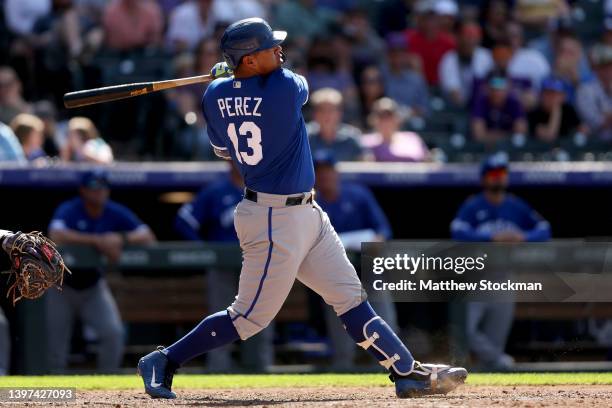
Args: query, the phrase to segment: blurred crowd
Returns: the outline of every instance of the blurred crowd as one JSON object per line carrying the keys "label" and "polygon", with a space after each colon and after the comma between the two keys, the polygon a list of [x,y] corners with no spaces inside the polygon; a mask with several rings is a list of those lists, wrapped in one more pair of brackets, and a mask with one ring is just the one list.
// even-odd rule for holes
{"label": "blurred crowd", "polygon": [[0,123],[0,160],[41,163],[69,161],[108,163],[114,160],[213,160],[199,107],[204,85],[184,87],[149,96],[70,111],[63,109],[62,96],[67,91],[121,83],[164,79],[205,73],[222,58],[218,41],[228,23],[254,15],[266,18],[274,28],[290,32],[284,45],[288,67],[308,77],[311,95],[305,110],[313,149],[332,149],[339,160],[414,161],[475,161],[479,156],[503,149],[517,160],[607,160],[612,131],[612,1],[523,0],[231,0],[0,0]]}

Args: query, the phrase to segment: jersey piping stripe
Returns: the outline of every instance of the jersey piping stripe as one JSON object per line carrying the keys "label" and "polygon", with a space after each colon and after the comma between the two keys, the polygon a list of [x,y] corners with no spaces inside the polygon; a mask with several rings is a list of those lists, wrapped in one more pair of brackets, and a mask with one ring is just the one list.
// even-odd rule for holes
{"label": "jersey piping stripe", "polygon": [[219,150],[227,150],[227,147],[219,147],[215,145],[211,142],[209,142],[212,147]]}
{"label": "jersey piping stripe", "polygon": [[268,253],[264,269],[264,272],[259,284],[255,297],[251,305],[243,317],[247,318],[250,313],[253,309],[260,295],[264,282],[266,278],[271,258],[273,248],[272,233],[272,224],[271,226],[272,218],[272,207],[269,207],[268,214],[268,234],[269,246]]}

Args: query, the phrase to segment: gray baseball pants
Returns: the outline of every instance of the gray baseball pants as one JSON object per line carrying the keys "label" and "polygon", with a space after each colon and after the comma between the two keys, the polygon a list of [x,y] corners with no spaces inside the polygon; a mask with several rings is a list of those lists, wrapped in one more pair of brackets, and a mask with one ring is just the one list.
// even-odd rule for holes
{"label": "gray baseball pants", "polygon": [[367,298],[355,270],[347,257],[343,247],[326,214],[315,202],[307,203],[310,193],[305,195],[301,205],[289,206],[284,205],[288,196],[259,193],[257,202],[244,199],[236,207],[234,223],[243,253],[243,262],[236,299],[228,309],[240,338],[244,340],[264,329],[273,319],[280,309],[297,279],[320,295],[326,303],[333,307],[336,315],[341,315],[363,302]]}
{"label": "gray baseball pants", "polygon": [[467,307],[466,324],[467,328],[466,333],[467,339],[470,349],[478,358],[481,363],[491,365],[496,363],[504,353],[508,336],[513,322],[515,306],[514,302],[468,302]]}
{"label": "gray baseball pants", "polygon": [[0,375],[7,375],[9,371],[10,367],[10,360],[11,340],[10,336],[9,323],[2,309],[0,309]]}
{"label": "gray baseball pants", "polygon": [[99,347],[97,363],[98,369],[101,373],[108,373],[117,371],[120,365],[124,348],[124,336],[122,323],[116,303],[105,280],[101,279],[93,286],[80,291],[64,285],[62,292],[54,288],[49,290],[46,296],[49,364],[53,372],[64,372],[67,366],[73,327],[75,319],[79,318],[83,323],[93,328],[99,338]]}

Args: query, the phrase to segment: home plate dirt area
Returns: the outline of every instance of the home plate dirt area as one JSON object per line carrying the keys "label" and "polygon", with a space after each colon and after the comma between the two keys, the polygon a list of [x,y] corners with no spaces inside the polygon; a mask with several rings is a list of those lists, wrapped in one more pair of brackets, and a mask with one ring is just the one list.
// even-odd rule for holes
{"label": "home plate dirt area", "polygon": [[510,386],[474,386],[466,385],[445,396],[426,397],[415,399],[396,399],[393,387],[316,387],[292,388],[206,389],[195,390],[177,389],[178,398],[174,400],[154,400],[145,395],[143,391],[131,390],[101,391],[77,391],[77,401],[63,404],[46,404],[56,406],[115,407],[158,407],[181,406],[222,407],[383,407],[550,407],[612,407],[612,385],[554,385]]}

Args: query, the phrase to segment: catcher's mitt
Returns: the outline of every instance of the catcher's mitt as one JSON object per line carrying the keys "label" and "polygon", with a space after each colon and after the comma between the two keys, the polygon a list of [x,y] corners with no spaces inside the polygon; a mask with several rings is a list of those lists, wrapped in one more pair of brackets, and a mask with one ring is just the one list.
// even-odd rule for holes
{"label": "catcher's mitt", "polygon": [[64,272],[71,273],[65,265],[63,260],[52,241],[47,238],[40,232],[25,233],[17,232],[6,237],[2,244],[3,249],[7,252],[11,260],[11,267],[9,281],[13,275],[16,280],[8,290],[7,297],[12,296],[13,304],[22,298],[31,299],[39,298],[49,288],[53,286],[60,288],[63,282]]}

